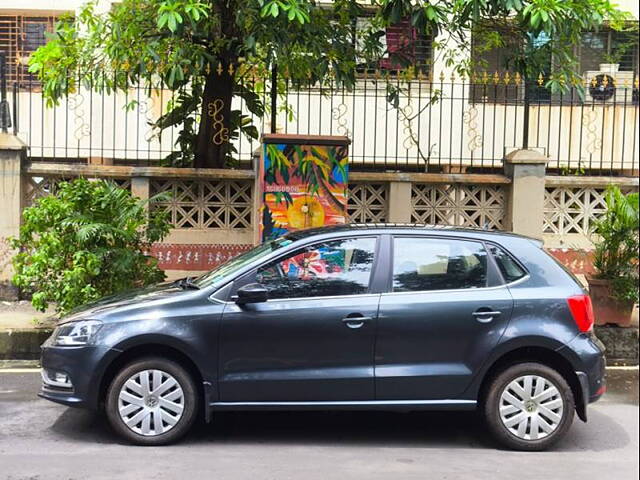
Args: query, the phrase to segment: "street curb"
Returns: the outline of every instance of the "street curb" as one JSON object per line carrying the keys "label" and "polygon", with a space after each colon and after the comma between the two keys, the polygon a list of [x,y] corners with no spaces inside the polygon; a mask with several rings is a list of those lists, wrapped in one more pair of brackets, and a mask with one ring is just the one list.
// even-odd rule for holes
{"label": "street curb", "polygon": [[639,331],[638,327],[627,327],[627,328],[612,326],[595,326],[595,333],[605,346],[607,359],[607,365],[625,365],[629,366],[638,365],[639,361]]}
{"label": "street curb", "polygon": [[53,329],[9,329],[0,331],[0,360],[34,360],[40,358],[40,346],[50,335]]}

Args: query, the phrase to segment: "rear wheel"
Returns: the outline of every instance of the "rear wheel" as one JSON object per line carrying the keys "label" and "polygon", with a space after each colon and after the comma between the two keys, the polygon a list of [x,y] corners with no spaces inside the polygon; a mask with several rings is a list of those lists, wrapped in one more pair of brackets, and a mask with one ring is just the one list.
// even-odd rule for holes
{"label": "rear wheel", "polygon": [[572,423],[574,416],[574,401],[571,389],[564,378],[555,370],[545,365],[537,363],[523,363],[514,365],[506,369],[493,378],[484,397],[483,412],[488,427],[496,439],[503,445],[511,449],[534,451],[547,449],[558,441],[565,435]]}
{"label": "rear wheel", "polygon": [[106,405],[106,412],[109,420],[116,432],[130,442],[142,445],[161,445],[175,441],[184,435],[192,425],[196,417],[198,400],[197,389],[189,373],[178,363],[165,359],[153,357],[136,360],[127,365],[116,375],[107,392]]}

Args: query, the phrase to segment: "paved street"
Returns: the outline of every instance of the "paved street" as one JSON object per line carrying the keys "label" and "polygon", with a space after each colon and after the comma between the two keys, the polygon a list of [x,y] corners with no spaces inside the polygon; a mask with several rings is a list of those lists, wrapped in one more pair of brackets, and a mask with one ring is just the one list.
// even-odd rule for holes
{"label": "paved street", "polygon": [[37,371],[0,372],[0,479],[150,479],[298,479],[302,480],[327,479],[507,479],[636,479],[638,474],[638,369],[609,370],[610,391],[602,401],[592,406],[588,425],[576,420],[568,436],[553,452],[523,453],[497,450],[487,437],[473,414],[447,413],[253,413],[217,415],[214,424],[200,426],[180,444],[167,447],[135,447],[123,445],[111,432],[105,420],[90,413],[53,404],[35,397],[40,381]]}

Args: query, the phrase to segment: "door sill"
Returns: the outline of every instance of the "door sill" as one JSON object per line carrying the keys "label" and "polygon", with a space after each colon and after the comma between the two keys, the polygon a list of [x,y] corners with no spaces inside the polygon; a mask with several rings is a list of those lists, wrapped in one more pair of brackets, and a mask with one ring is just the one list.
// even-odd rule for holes
{"label": "door sill", "polygon": [[474,410],[477,404],[476,400],[387,400],[365,401],[305,401],[283,402],[213,402],[208,405],[213,410]]}

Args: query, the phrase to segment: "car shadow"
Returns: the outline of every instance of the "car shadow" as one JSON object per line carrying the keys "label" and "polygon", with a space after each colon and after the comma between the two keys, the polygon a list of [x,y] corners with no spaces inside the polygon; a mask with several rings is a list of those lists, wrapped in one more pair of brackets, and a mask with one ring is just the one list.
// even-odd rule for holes
{"label": "car shadow", "polygon": [[51,432],[68,440],[81,442],[105,444],[114,444],[121,443],[120,439],[111,428],[106,417],[102,414],[84,409],[74,408],[66,408],[50,427]]}
{"label": "car shadow", "polygon": [[[211,423],[198,422],[187,436],[180,442],[180,446],[212,444],[239,445],[271,444],[281,446],[352,446],[410,448],[449,448],[472,449],[500,448],[491,438],[479,416],[472,412],[344,412],[232,412],[216,413]],[[578,451],[606,451],[624,447],[631,440],[624,428],[608,416],[592,409],[588,425],[576,419],[566,437],[552,450],[565,452]],[[68,407],[57,419],[51,427],[53,433],[71,441],[127,445],[113,432],[104,415]],[[602,442],[600,434],[604,430],[608,441]]]}
{"label": "car shadow", "polygon": [[245,444],[272,443],[282,445],[304,445],[327,446],[333,445],[414,447],[487,448],[493,445],[477,415],[472,412],[406,412],[321,411],[317,412],[228,412],[215,414],[211,425],[200,424],[185,441],[197,443],[212,442]]}

